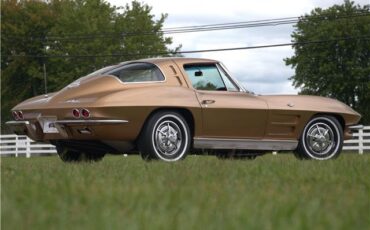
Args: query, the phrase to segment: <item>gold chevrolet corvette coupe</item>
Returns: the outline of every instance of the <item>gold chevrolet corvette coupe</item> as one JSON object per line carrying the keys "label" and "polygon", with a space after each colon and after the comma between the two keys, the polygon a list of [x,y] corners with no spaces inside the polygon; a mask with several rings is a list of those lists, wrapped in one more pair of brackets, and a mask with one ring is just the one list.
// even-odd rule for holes
{"label": "gold chevrolet corvette coupe", "polygon": [[361,116],[348,106],[336,100],[314,96],[259,96],[246,91],[229,73],[222,63],[214,60],[189,58],[159,58],[124,62],[98,70],[73,82],[57,92],[31,98],[19,104],[12,109],[14,120],[7,122],[15,133],[26,135],[37,141],[48,142],[56,146],[60,158],[65,162],[86,161],[96,161],[102,159],[106,153],[140,153],[143,159],[150,160],[158,159],[169,162],[181,160],[188,154],[199,153],[213,154],[221,158],[242,158],[251,159],[269,151],[293,151],[297,158],[323,160],[336,158],[340,154],[344,140],[351,138],[350,126],[357,124]]}

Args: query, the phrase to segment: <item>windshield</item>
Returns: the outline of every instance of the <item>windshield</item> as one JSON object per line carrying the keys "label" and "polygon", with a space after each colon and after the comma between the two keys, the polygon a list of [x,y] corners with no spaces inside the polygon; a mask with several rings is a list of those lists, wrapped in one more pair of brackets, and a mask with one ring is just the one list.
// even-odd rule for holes
{"label": "windshield", "polygon": [[227,74],[238,86],[238,87],[242,89],[242,91],[249,93],[254,95],[255,93],[251,91],[248,90],[233,77],[232,76],[230,73],[230,72],[225,65],[221,62],[219,62],[219,63],[222,68]]}

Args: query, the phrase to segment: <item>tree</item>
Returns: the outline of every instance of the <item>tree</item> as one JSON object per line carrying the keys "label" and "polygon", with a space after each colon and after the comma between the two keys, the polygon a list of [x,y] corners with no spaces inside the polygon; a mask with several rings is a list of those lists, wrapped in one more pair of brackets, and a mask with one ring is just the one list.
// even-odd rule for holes
{"label": "tree", "polygon": [[[152,57],[158,56],[150,54],[160,53],[170,55],[181,48],[172,49],[167,46],[172,44],[172,39],[163,35],[161,31],[167,15],[163,14],[157,19],[151,14],[152,8],[145,4],[134,1],[124,7],[119,8],[111,5],[103,0],[53,0],[49,1],[3,0],[1,10],[1,62],[2,104],[1,113],[3,122],[10,119],[10,110],[14,105],[28,98],[44,93],[44,74],[43,67],[46,66],[48,92],[59,90],[70,82],[95,70],[105,66],[133,59]],[[108,56],[113,54],[128,54],[128,56]],[[62,57],[66,55],[71,55],[71,57]],[[32,58],[26,55],[34,55]]]}
{"label": "tree", "polygon": [[[286,65],[291,65],[295,70],[295,75],[291,77],[294,86],[301,89],[300,94],[309,94],[318,95],[335,98],[349,105],[362,114],[362,121],[365,125],[370,123],[370,13],[370,5],[361,6],[347,0],[341,5],[335,5],[327,9],[316,8],[309,14],[302,16],[295,26],[295,30],[292,35],[292,41],[299,43],[293,46],[295,53],[292,57],[285,59]],[[307,41],[319,41],[322,40],[333,40],[324,43],[308,44],[298,44]],[[340,40],[337,38],[348,38],[344,40]]]}

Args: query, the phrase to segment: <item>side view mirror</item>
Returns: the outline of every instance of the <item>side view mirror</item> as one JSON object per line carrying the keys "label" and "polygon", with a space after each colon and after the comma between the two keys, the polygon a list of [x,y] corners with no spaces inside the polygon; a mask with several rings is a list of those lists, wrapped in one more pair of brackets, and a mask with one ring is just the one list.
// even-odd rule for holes
{"label": "side view mirror", "polygon": [[203,72],[200,70],[199,70],[195,72],[195,76],[198,77],[199,77],[203,76]]}

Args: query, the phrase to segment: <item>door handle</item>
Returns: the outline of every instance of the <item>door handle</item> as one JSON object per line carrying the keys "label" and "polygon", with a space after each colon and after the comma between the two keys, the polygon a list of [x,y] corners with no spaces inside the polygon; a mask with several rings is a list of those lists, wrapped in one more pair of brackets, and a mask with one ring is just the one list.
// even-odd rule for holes
{"label": "door handle", "polygon": [[203,99],[202,104],[211,104],[215,103],[215,100],[204,100]]}

